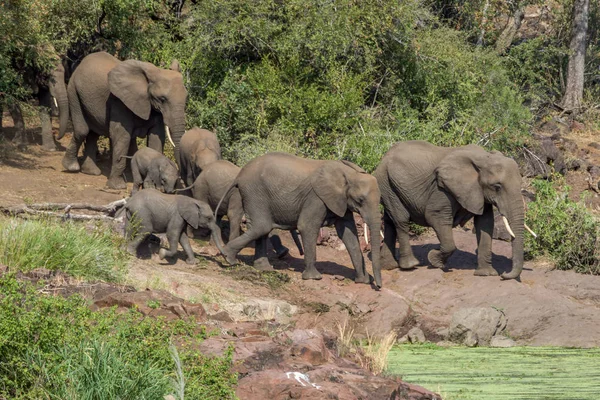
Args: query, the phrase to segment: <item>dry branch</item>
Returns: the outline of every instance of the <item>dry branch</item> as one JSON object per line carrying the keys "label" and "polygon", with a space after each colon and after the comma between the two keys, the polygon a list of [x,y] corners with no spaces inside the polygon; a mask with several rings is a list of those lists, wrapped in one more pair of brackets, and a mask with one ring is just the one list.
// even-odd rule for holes
{"label": "dry branch", "polygon": [[[0,211],[8,215],[17,216],[38,215],[74,220],[99,220],[114,221],[120,219],[114,217],[116,211],[125,205],[127,199],[121,199],[102,206],[84,203],[41,203],[26,205],[7,207],[0,207]],[[71,210],[86,210],[103,213],[99,215],[77,214],[72,213]]]}

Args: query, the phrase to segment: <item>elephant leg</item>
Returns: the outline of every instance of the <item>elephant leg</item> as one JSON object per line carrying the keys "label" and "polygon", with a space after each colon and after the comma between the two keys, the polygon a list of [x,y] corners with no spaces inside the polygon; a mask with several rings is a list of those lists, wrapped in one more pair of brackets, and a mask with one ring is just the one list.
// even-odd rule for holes
{"label": "elephant leg", "polygon": [[128,240],[127,250],[131,255],[137,256],[137,252],[140,245],[152,232],[152,227],[144,224],[143,220],[139,220],[134,216],[132,217],[139,222],[132,222],[130,217],[127,218],[126,226],[125,229]]}
{"label": "elephant leg", "polygon": [[317,240],[320,228],[327,215],[327,209],[323,203],[318,209],[314,204],[306,204],[301,213],[298,219],[297,228],[302,237],[302,243],[304,246],[304,253],[305,269],[302,275],[302,279],[322,279],[321,275],[316,268],[316,248]]}
{"label": "elephant leg", "polygon": [[440,242],[440,250],[431,250],[428,254],[428,261],[436,268],[445,269],[445,263],[456,249],[456,246],[453,239],[452,228],[452,223],[443,222],[437,221],[429,221],[437,236]]}
{"label": "elephant leg", "polygon": [[288,248],[282,244],[282,242],[280,238],[277,234],[270,233],[269,235],[269,239],[277,255],[279,259],[283,258],[289,254],[289,248]]}
{"label": "elephant leg", "polygon": [[227,244],[224,249],[225,253],[226,261],[231,265],[237,264],[236,257],[239,252],[251,242],[269,234],[272,228],[270,223],[268,224],[259,225],[258,223],[254,223],[250,229],[240,236],[229,242]]}
{"label": "elephant leg", "polygon": [[497,276],[498,272],[492,267],[492,238],[494,226],[494,219],[493,206],[485,203],[483,215],[476,215],[474,220],[478,246],[477,256],[478,260],[478,266],[473,275],[482,276]]}
{"label": "elephant leg", "polygon": [[[124,125],[120,120],[110,120],[110,135],[112,146],[112,163],[110,175],[106,186],[111,189],[126,189],[127,185],[123,175],[126,167],[126,157],[132,137],[133,126]],[[177,236],[174,240],[178,240],[178,234]]]}
{"label": "elephant leg", "polygon": [[351,260],[356,272],[355,283],[370,283],[370,279],[366,270],[364,258],[362,254],[358,238],[358,234],[352,212],[348,211],[344,217],[335,221],[335,226],[338,237],[342,240],[350,256]]}
{"label": "elephant leg", "polygon": [[189,239],[184,229],[181,234],[180,237],[179,242],[182,246],[187,256],[187,258],[186,263],[190,265],[195,265],[196,263],[196,259],[193,251],[191,247]]}
{"label": "elephant leg", "polygon": [[[399,247],[399,258],[397,264],[399,268],[407,270],[416,267],[419,263],[418,259],[415,257],[410,244],[409,229],[410,214],[399,200],[396,200],[386,211],[384,215],[384,222],[386,221],[385,216],[386,214],[395,228]],[[392,252],[392,257],[394,256],[395,240],[393,242],[393,233],[391,238],[388,240],[386,236],[384,239],[385,247],[387,247],[386,253],[388,251]],[[384,235],[387,236],[389,231],[392,229],[388,222],[386,225]],[[382,263],[382,267],[386,265]]]}
{"label": "elephant leg", "polygon": [[99,136],[96,132],[90,131],[86,138],[84,146],[84,152],[82,161],[81,166],[81,172],[85,174],[92,175],[96,176],[101,174],[101,171],[97,164],[98,144]]}
{"label": "elephant leg", "polygon": [[13,120],[13,124],[15,131],[15,135],[12,140],[13,144],[20,145],[26,145],[25,126],[21,108],[18,103],[14,102],[15,103],[9,104],[9,111]]}
{"label": "elephant leg", "polygon": [[165,131],[164,124],[161,119],[160,123],[153,126],[148,133],[147,142],[147,146],[163,154],[164,149],[165,139]]}
{"label": "elephant leg", "polygon": [[384,218],[383,216],[384,226],[384,236],[383,245],[381,251],[381,263],[382,269],[389,270],[394,269],[398,267],[398,262],[395,257],[396,249],[397,232],[393,222],[387,213],[388,212],[384,212]]}
{"label": "elephant leg", "polygon": [[229,236],[229,241],[230,241],[236,238],[240,235],[240,228],[244,212],[242,204],[241,197],[238,190],[236,188],[230,197],[228,206],[227,215],[229,222],[229,227],[230,231]]}
{"label": "elephant leg", "polygon": [[263,271],[270,271],[274,268],[271,266],[267,257],[267,242],[268,234],[262,236],[255,240],[255,251],[254,262],[253,266],[257,269]]}
{"label": "elephant leg", "polygon": [[146,188],[146,180],[143,179],[139,170],[139,167],[136,162],[132,162],[131,166],[132,172],[132,178],[133,184],[132,191],[132,195],[136,193],[143,184],[143,188]]}
{"label": "elephant leg", "polygon": [[[167,230],[167,237],[169,244],[169,249],[161,248],[159,252],[159,257],[161,260],[167,257],[171,257],[175,256],[177,252],[178,246],[181,236],[181,231],[169,227]],[[189,240],[188,243],[189,245]]]}
{"label": "elephant leg", "polygon": [[52,130],[51,117],[51,113],[52,97],[49,91],[40,88],[40,92],[38,97],[39,101],[39,113],[41,124],[42,130],[41,134],[42,138],[42,150],[49,151],[56,151],[56,146],[53,135]]}

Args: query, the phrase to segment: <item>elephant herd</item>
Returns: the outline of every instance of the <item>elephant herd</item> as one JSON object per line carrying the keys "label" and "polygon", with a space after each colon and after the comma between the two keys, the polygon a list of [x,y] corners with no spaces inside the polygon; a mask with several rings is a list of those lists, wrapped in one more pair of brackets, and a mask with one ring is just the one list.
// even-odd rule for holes
{"label": "elephant herd", "polygon": [[[178,63],[174,62],[169,70],[135,60],[120,61],[107,53],[95,53],[85,57],[71,77],[67,91],[74,132],[62,162],[67,171],[100,174],[96,161],[97,141],[100,135],[109,136],[112,148],[112,166],[107,186],[118,190],[127,187],[123,175],[127,155],[132,153],[133,193],[126,205],[128,248],[133,253],[150,233],[166,233],[170,247],[159,252],[161,258],[174,256],[179,242],[185,250],[189,264],[195,262],[187,233],[188,227],[210,229],[216,245],[228,263],[235,264],[238,252],[253,241],[255,245],[254,266],[262,271],[272,269],[267,256],[267,238],[281,257],[288,253],[278,237],[270,233],[275,229],[290,230],[304,258],[303,279],[321,279],[315,264],[317,237],[322,226],[333,225],[347,249],[356,272],[355,282],[370,283],[352,213],[358,212],[369,227],[374,285],[382,287],[381,269],[412,269],[419,264],[409,244],[409,222],[432,227],[440,242],[440,248],[429,251],[428,259],[432,266],[441,268],[456,249],[451,229],[473,218],[478,242],[476,275],[486,276],[498,274],[491,264],[492,233],[494,228],[494,206],[502,214],[512,237],[512,270],[501,275],[503,279],[518,279],[523,267],[524,208],[520,190],[521,178],[516,162],[496,151],[489,152],[476,145],[451,148],[439,147],[423,141],[396,142],[384,156],[372,175],[349,161],[311,160],[284,153],[269,153],[252,160],[241,169],[221,157],[221,151],[216,134],[196,127],[185,132],[185,106],[187,94]],[[175,147],[175,164],[162,154],[166,137],[170,137]],[[218,222],[225,214],[230,222],[230,235],[225,245]],[[147,147],[136,152],[135,137],[147,138]],[[248,229],[241,234],[239,225],[246,215]],[[383,244],[380,233],[382,221],[379,205],[383,205]],[[84,147],[82,164],[77,158],[82,143]],[[179,190],[192,195],[175,194]],[[179,183],[187,188],[176,189]]]}

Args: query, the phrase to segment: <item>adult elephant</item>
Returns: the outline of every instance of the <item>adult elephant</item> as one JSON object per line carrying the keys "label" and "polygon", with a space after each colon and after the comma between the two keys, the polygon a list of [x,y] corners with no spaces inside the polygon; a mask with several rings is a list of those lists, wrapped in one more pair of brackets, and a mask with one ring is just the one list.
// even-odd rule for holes
{"label": "adult elephant", "polygon": [[181,178],[187,186],[193,185],[195,181],[202,171],[204,167],[222,158],[220,145],[216,134],[208,130],[194,127],[185,133],[181,139],[181,147],[177,161],[179,165]]}
{"label": "adult elephant", "polygon": [[[85,57],[73,74],[68,86],[68,96],[74,130],[73,137],[62,161],[63,167],[68,171],[97,175],[101,173],[96,163],[97,143],[99,135],[109,136],[112,148],[112,165],[107,187],[114,189],[125,189],[126,185],[123,175],[126,164],[126,156],[133,138],[138,137],[147,137],[148,146],[162,153],[166,134],[170,128],[175,146],[175,153],[178,157],[179,144],[184,132],[185,122],[185,106],[187,94],[179,68],[179,64],[174,63],[171,70],[159,68],[150,63],[133,60],[121,61],[106,52],[92,53]],[[77,157],[79,149],[85,139],[84,160],[80,167]]]}
{"label": "adult elephant", "polygon": [[[43,74],[33,71],[29,71],[24,74],[25,80],[28,81],[32,91],[37,98],[39,103],[39,114],[41,123],[42,149],[48,151],[56,151],[57,148],[52,131],[51,116],[58,114],[59,118],[59,140],[63,136],[67,128],[69,117],[69,109],[65,76],[65,66],[60,62],[48,75]],[[27,140],[25,134],[25,126],[21,108],[18,102],[12,102],[7,105],[13,121],[13,125],[16,132],[12,142],[20,146],[26,144]],[[0,104],[0,114],[2,114],[2,108]]]}
{"label": "adult elephant", "polygon": [[[477,256],[479,263],[474,275],[486,276],[498,274],[491,264],[492,235],[494,226],[493,206],[506,217],[512,230],[512,271],[501,274],[503,279],[514,279],[520,276],[523,265],[523,247],[524,209],[521,194],[521,176],[516,162],[496,151],[488,152],[475,144],[456,148],[438,147],[424,141],[408,141],[395,144],[385,155],[374,173],[378,182],[384,207],[384,245],[381,253],[383,269],[397,268],[410,269],[419,264],[410,247],[408,231],[410,222],[434,228],[440,242],[440,250],[431,250],[427,256],[433,267],[444,268],[444,263],[456,249],[451,228],[474,217],[478,247]],[[399,261],[394,258],[396,239],[399,243]]]}
{"label": "adult elephant", "polygon": [[225,196],[237,186],[241,196],[244,210],[250,226],[246,232],[226,245],[223,252],[230,265],[235,263],[238,252],[255,239],[255,267],[263,270],[272,268],[267,259],[267,238],[272,229],[298,229],[302,237],[305,255],[305,268],[302,279],[320,279],[321,275],[315,267],[317,238],[321,225],[334,223],[338,234],[347,248],[356,272],[355,282],[370,283],[361,251],[352,211],[359,212],[371,230],[373,269],[376,286],[381,287],[379,230],[381,221],[379,209],[380,193],[375,178],[354,164],[344,161],[309,160],[283,153],[269,153],[253,160],[243,167]]}

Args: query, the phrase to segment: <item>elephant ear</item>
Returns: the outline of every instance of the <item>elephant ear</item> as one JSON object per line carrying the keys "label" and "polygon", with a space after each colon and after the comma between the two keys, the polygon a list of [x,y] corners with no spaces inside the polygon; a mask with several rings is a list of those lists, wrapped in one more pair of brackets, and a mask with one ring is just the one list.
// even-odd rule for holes
{"label": "elephant ear", "polygon": [[461,206],[473,214],[480,215],[483,213],[484,205],[484,198],[483,191],[479,182],[479,170],[469,155],[469,151],[462,151],[458,150],[445,157],[440,163],[436,170],[438,186],[449,192],[454,196]]}
{"label": "elephant ear", "polygon": [[129,109],[139,117],[145,120],[149,119],[151,108],[151,98],[148,89],[149,82],[148,75],[151,71],[151,69],[156,67],[151,64],[134,60],[128,60],[122,62],[108,73],[108,82],[111,93],[121,100]]}
{"label": "elephant ear", "polygon": [[352,168],[356,171],[360,173],[366,173],[366,171],[357,165],[349,161],[345,160],[341,160],[342,163]]}
{"label": "elephant ear", "polygon": [[313,189],[318,196],[332,212],[341,217],[346,214],[348,201],[347,196],[348,185],[343,166],[340,162],[331,161],[326,163],[315,171],[311,178],[311,182]]}
{"label": "elephant ear", "polygon": [[195,229],[198,229],[200,222],[200,211],[201,213],[200,205],[187,196],[177,195],[177,206],[179,213],[184,220]]}

